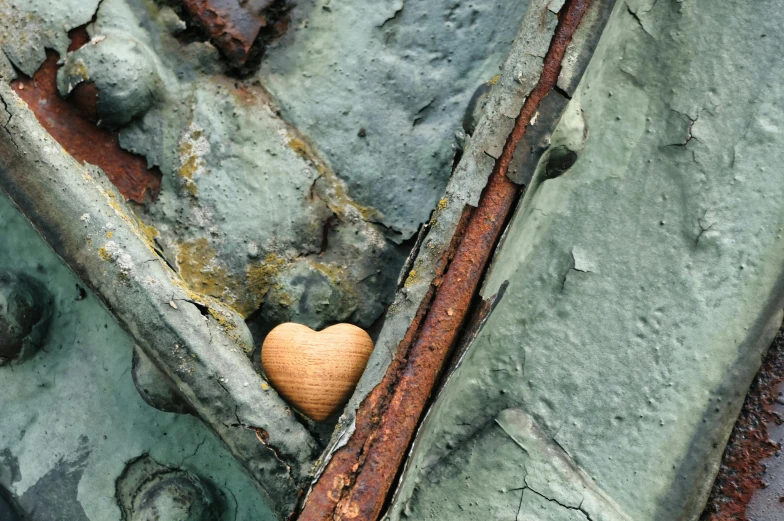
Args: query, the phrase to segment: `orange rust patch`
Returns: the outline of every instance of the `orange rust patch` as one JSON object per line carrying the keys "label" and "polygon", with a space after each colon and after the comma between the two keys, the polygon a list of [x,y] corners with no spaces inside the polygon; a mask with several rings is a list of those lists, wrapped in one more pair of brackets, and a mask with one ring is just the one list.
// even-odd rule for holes
{"label": "orange rust patch", "polygon": [[[122,149],[119,144],[118,133],[96,126],[97,115],[96,110],[98,90],[91,82],[78,85],[66,101],[58,94],[56,82],[59,54],[47,48],[47,59],[32,78],[21,75],[11,83],[17,95],[25,101],[36,116],[39,122],[62,147],[79,162],[92,164],[101,168],[126,199],[139,203],[155,200],[160,190],[161,174],[157,169],[149,169],[145,158]],[[78,48],[88,40],[84,27],[70,32],[72,43],[68,50]]]}

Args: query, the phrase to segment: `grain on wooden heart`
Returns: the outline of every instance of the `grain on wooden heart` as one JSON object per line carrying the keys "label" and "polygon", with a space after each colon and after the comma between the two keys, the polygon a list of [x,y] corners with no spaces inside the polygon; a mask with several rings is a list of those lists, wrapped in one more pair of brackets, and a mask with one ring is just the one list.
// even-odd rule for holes
{"label": "grain on wooden heart", "polygon": [[350,397],[363,372],[373,348],[373,342],[365,330],[350,324],[337,324],[317,332],[303,325],[292,323],[284,323],[273,329],[264,340],[261,356],[263,369],[272,386],[289,402],[301,412],[316,421],[324,421],[342,408]]}

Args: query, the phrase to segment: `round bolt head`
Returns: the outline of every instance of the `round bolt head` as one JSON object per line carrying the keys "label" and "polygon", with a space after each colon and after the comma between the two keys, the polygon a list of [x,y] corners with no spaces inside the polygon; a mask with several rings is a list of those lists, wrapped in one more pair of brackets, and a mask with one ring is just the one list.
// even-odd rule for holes
{"label": "round bolt head", "polygon": [[36,280],[24,274],[15,274],[7,272],[0,272],[0,365],[13,361],[20,361],[30,357],[42,344],[46,336],[52,314],[53,299],[44,286]]}

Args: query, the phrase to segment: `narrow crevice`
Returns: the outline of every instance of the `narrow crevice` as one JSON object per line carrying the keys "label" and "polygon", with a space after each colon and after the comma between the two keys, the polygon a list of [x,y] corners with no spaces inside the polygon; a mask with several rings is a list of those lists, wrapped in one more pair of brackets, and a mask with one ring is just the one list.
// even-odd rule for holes
{"label": "narrow crevice", "polygon": [[155,247],[153,250],[158,257],[175,273],[178,273],[177,269],[173,265],[164,254],[164,249],[157,237],[153,238],[153,240]]}
{"label": "narrow crevice", "polygon": [[14,136],[8,128],[14,115],[8,110],[8,104],[4,97],[0,94],[0,103],[2,101],[3,109],[8,115],[8,119],[3,125],[3,130],[8,134],[11,143],[15,148],[18,153],[19,149]]}
{"label": "narrow crevice", "polygon": [[202,316],[209,317],[210,315],[209,307],[196,301],[188,299],[177,299],[180,300],[185,300],[185,301],[190,303],[196,307]]}
{"label": "narrow crevice", "polygon": [[322,238],[319,253],[318,251],[318,256],[323,255],[327,251],[329,244],[329,235],[330,229],[333,225],[337,219],[337,214],[333,213],[331,216],[326,219],[322,226]]}
{"label": "narrow crevice", "polygon": [[568,100],[572,100],[572,97],[567,91],[562,88],[556,83],[553,87],[553,90]]}

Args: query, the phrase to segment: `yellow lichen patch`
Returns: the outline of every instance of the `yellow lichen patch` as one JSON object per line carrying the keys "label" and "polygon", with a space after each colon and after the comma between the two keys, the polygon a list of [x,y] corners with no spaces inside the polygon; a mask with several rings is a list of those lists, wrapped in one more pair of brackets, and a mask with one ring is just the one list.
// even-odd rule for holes
{"label": "yellow lichen patch", "polygon": [[104,261],[109,262],[113,260],[112,256],[105,247],[100,247],[99,250],[99,255]]}
{"label": "yellow lichen patch", "polygon": [[178,173],[183,182],[183,187],[190,195],[195,196],[198,192],[194,178],[205,173],[206,173],[206,162],[204,158],[210,151],[210,147],[209,142],[205,135],[204,129],[198,127],[195,123],[191,122],[189,129],[182,137],[178,145],[178,153],[180,161],[180,166],[178,169]]}
{"label": "yellow lichen patch", "polygon": [[153,226],[145,224],[145,223],[137,218],[137,224],[142,236],[145,240],[148,246],[154,249],[155,247],[155,238],[161,235],[160,234],[159,231]]}
{"label": "yellow lichen patch", "polygon": [[216,297],[227,303],[234,300],[229,293],[232,282],[225,267],[219,265],[216,258],[216,253],[205,237],[179,244],[177,255],[177,264],[181,276],[191,289],[199,293]]}
{"label": "yellow lichen patch", "polygon": [[320,159],[305,140],[288,132],[286,136],[288,146],[299,156],[311,163],[318,173],[320,178],[323,178],[326,185],[325,189],[321,190],[321,194],[325,197],[324,201],[330,210],[340,217],[345,217],[347,208],[353,208],[361,217],[365,221],[380,221],[382,217],[381,213],[376,209],[358,204],[348,195],[342,182],[328,166],[325,162]]}
{"label": "yellow lichen patch", "polygon": [[444,198],[442,198],[439,202],[437,206],[438,211],[439,210],[443,210],[447,208],[447,200]]}
{"label": "yellow lichen patch", "polygon": [[[232,277],[228,269],[220,263],[215,251],[206,238],[201,238],[181,243],[178,248],[177,263],[180,275],[189,289],[197,294],[213,298],[237,312],[242,318],[246,318],[259,308],[265,295],[273,286],[276,277],[286,263],[285,259],[272,254],[267,255],[264,261],[251,264],[246,269],[246,279],[243,281]],[[226,329],[232,329],[234,325],[226,322],[213,312],[213,308],[208,306],[215,319]]]}
{"label": "yellow lichen patch", "polygon": [[404,283],[404,287],[408,288],[409,287],[416,283],[417,279],[417,271],[413,268],[409,273],[408,277]]}
{"label": "yellow lichen patch", "polygon": [[193,178],[193,174],[198,170],[198,158],[193,155],[189,155],[189,152],[192,147],[189,143],[184,143],[179,149],[181,156],[185,156],[178,171],[179,175],[190,180]]}
{"label": "yellow lichen patch", "polygon": [[271,289],[275,279],[285,264],[285,260],[270,252],[262,262],[256,262],[248,265],[246,269],[247,294],[247,302],[245,302],[241,314],[247,316],[258,308],[267,292]]}
{"label": "yellow lichen patch", "polygon": [[208,308],[210,314],[218,323],[225,331],[236,329],[236,325],[228,318],[222,313],[213,308]]}
{"label": "yellow lichen patch", "polygon": [[499,75],[495,75],[488,83],[491,85],[495,85],[497,84],[501,77],[500,73]]}
{"label": "yellow lichen patch", "polygon": [[216,307],[207,307],[210,314],[216,321],[227,336],[232,340],[248,355],[252,354],[253,346],[247,344],[238,333],[236,323],[232,320],[233,317],[224,311]]}
{"label": "yellow lichen patch", "polygon": [[289,135],[288,138],[288,145],[298,156],[303,157],[308,159],[312,159],[312,155],[309,147],[303,140]]}
{"label": "yellow lichen patch", "polygon": [[73,62],[68,66],[67,74],[80,77],[81,79],[85,81],[89,80],[89,73],[87,69],[86,65],[81,58]]}
{"label": "yellow lichen patch", "polygon": [[106,237],[110,239],[111,239],[113,235],[113,231],[109,231],[108,233],[107,231]]}
{"label": "yellow lichen patch", "polygon": [[321,263],[309,258],[308,261],[314,269],[320,272],[328,278],[333,288],[339,288],[343,298],[347,298],[359,304],[360,297],[356,286],[351,279],[345,268],[336,265]]}
{"label": "yellow lichen patch", "polygon": [[358,210],[364,221],[369,222],[377,222],[382,220],[383,216],[378,210],[374,208],[361,205],[352,201],[353,206]]}

